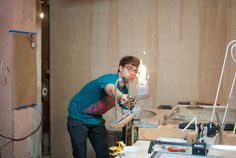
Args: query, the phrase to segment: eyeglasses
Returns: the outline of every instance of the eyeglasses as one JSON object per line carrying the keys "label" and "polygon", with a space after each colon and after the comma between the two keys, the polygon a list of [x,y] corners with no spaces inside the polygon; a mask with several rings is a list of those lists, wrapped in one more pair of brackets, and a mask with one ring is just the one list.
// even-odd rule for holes
{"label": "eyeglasses", "polygon": [[138,69],[131,65],[125,65],[124,67],[130,72],[137,74],[138,73]]}

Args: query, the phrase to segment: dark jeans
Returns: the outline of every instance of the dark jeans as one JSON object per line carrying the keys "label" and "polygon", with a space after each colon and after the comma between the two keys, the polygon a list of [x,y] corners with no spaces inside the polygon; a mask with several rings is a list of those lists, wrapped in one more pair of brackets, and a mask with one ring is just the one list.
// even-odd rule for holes
{"label": "dark jeans", "polygon": [[88,137],[96,153],[96,157],[99,158],[108,158],[109,156],[108,144],[107,137],[107,133],[104,119],[100,124],[96,125],[90,125],[75,119],[69,118],[68,118],[67,122],[67,126],[70,136],[73,150],[73,154],[74,158],[86,158],[87,152],[87,139]]}

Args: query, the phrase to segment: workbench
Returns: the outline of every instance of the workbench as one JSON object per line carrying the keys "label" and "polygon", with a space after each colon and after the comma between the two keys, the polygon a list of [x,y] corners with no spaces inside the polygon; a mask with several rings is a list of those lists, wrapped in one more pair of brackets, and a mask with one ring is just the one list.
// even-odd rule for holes
{"label": "workbench", "polygon": [[[207,156],[200,156],[192,155],[192,149],[189,147],[186,152],[187,153],[180,152],[176,153],[172,152],[168,152],[165,148],[156,155],[161,155],[158,157],[163,158],[167,158],[165,157],[172,158],[186,158],[184,157],[193,158],[200,158],[204,157],[209,158],[235,158],[236,152],[230,151],[217,150],[209,149]],[[121,157],[123,158],[150,158],[151,154],[148,154],[148,150],[150,142],[149,140],[138,140],[132,145],[138,147],[139,147],[140,150],[134,153],[125,153],[125,155]],[[157,158],[156,156],[155,158]],[[164,154],[161,154],[162,153]]]}
{"label": "workbench", "polygon": [[[200,105],[196,107],[191,105],[175,105],[172,110],[156,109],[144,109],[145,111],[149,111],[156,114],[155,116],[146,118],[142,118],[142,121],[149,123],[159,123],[159,126],[156,128],[139,128],[138,134],[139,138],[140,139],[144,139],[153,140],[160,137],[180,138],[184,138],[187,139],[189,143],[191,143],[195,141],[196,137],[197,136],[195,131],[193,130],[186,130],[183,134],[182,129],[179,129],[179,124],[184,122],[180,119],[183,119],[185,123],[186,122],[190,122],[192,118],[191,117],[183,117],[184,113],[186,116],[190,115],[192,115],[191,113],[196,113],[198,114],[198,124],[199,122],[203,123],[207,123],[210,119],[206,117],[211,115],[212,107],[208,106]],[[224,131],[222,134],[223,137],[222,144],[235,145],[236,145],[236,135],[235,133],[234,135],[232,131]],[[231,121],[231,123],[235,122],[236,118],[236,110],[231,110],[229,116],[228,121]],[[189,111],[184,111],[179,114],[177,113],[183,109],[187,110]],[[223,106],[222,109],[218,109],[222,111],[224,111],[224,110]],[[164,120],[164,119],[166,115],[167,120]],[[222,115],[222,112],[217,112]],[[184,120],[185,119],[189,118],[188,119],[190,120]],[[188,114],[188,115],[187,112],[192,112]],[[179,119],[177,118],[180,117]],[[165,124],[163,125],[160,124]]]}

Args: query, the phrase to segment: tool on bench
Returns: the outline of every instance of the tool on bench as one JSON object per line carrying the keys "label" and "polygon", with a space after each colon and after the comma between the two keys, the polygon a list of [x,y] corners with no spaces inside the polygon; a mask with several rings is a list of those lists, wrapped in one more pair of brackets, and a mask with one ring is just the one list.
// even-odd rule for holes
{"label": "tool on bench", "polygon": [[206,143],[195,143],[193,144],[192,145],[192,155],[207,155],[208,152],[207,145]]}
{"label": "tool on bench", "polygon": [[123,143],[125,142],[121,141],[118,141],[117,144],[117,146],[113,146],[109,148],[110,152],[110,155],[115,156],[119,154],[123,151],[125,146],[127,145]]}
{"label": "tool on bench", "polygon": [[217,126],[213,123],[215,122],[209,122],[207,125],[207,136],[210,137],[214,137],[218,131]]}
{"label": "tool on bench", "polygon": [[183,146],[187,146],[191,147],[193,145],[189,143],[178,142],[174,142],[166,141],[157,140],[156,142],[155,140],[155,144],[164,145],[170,145]]}
{"label": "tool on bench", "polygon": [[[186,152],[186,149],[179,147],[174,147],[177,146],[181,146],[192,147],[192,155],[206,155],[208,153],[207,144],[205,143],[195,143],[191,144],[189,143],[175,142],[161,141],[160,140],[152,142],[152,144],[150,142],[150,145],[157,144],[162,145],[172,145],[166,149],[168,149],[168,151],[173,152]],[[149,147],[150,149],[150,146]]]}
{"label": "tool on bench", "polygon": [[167,148],[169,150],[167,151],[174,152],[186,152],[186,149],[178,147],[171,146]]}

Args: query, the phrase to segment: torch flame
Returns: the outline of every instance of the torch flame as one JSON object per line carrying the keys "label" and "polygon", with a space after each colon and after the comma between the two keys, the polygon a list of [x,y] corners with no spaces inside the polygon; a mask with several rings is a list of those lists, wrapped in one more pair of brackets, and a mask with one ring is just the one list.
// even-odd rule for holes
{"label": "torch flame", "polygon": [[138,71],[137,78],[138,76],[138,83],[137,88],[139,96],[140,95],[146,95],[148,92],[147,80],[149,77],[149,75],[148,75],[146,66],[143,64],[143,60],[141,58],[140,65]]}

